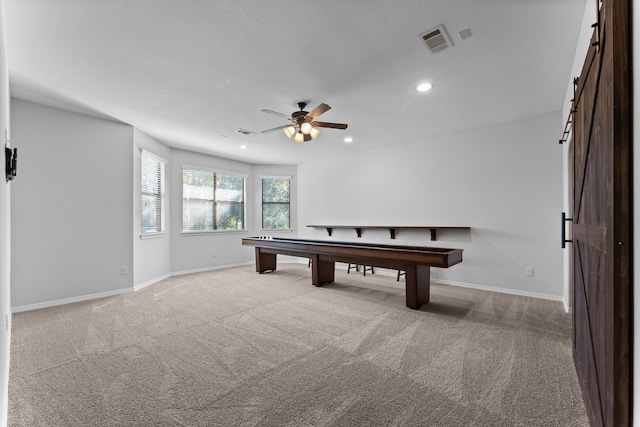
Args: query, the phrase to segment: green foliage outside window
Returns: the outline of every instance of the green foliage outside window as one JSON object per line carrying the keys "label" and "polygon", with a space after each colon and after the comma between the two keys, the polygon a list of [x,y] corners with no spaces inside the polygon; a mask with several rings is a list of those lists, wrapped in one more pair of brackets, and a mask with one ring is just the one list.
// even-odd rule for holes
{"label": "green foliage outside window", "polygon": [[290,178],[262,178],[262,229],[269,230],[290,229]]}

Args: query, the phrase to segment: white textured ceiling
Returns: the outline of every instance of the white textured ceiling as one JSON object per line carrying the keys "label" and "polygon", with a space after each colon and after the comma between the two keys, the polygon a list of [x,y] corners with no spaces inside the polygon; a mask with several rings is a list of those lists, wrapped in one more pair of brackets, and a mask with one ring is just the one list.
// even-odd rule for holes
{"label": "white textured ceiling", "polygon": [[[256,163],[294,164],[491,124],[561,110],[586,0],[268,0],[5,0],[5,11],[11,96],[126,122],[171,146]],[[297,109],[297,101],[308,101],[310,109],[323,102],[333,107],[319,120],[348,123],[348,130],[322,129],[318,139],[299,145],[278,132],[259,134],[263,130],[285,124],[285,120],[259,111],[266,108],[289,115]],[[431,57],[416,36],[442,23],[455,46]],[[418,94],[414,86],[423,81],[433,83],[432,91]],[[468,28],[473,37],[461,41],[457,33]],[[256,136],[237,134],[239,128],[257,132]],[[350,145],[342,141],[347,134],[355,139]]]}

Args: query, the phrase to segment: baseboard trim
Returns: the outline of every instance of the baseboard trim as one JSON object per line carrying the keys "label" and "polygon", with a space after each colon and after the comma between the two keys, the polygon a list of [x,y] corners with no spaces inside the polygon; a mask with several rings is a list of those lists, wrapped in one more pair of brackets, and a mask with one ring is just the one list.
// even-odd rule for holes
{"label": "baseboard trim", "polygon": [[247,262],[230,264],[203,268],[191,270],[185,270],[176,272],[168,273],[164,275],[160,276],[138,285],[134,286],[134,291],[138,291],[166,279],[171,277],[203,272],[223,269],[236,267],[250,265],[254,263],[252,260]]}
{"label": "baseboard trim", "polygon": [[[431,283],[487,291],[513,295],[530,297],[542,299],[562,302],[566,312],[571,312],[567,307],[566,302],[562,296],[558,296],[533,292],[508,289],[476,284],[472,283],[452,281],[448,280],[432,279]],[[392,277],[397,277],[397,270],[388,269],[386,268],[376,267],[375,275],[378,275]],[[347,263],[336,263],[335,268],[343,270],[347,270]],[[306,264],[309,262],[305,259],[298,262]]]}
{"label": "baseboard trim", "polygon": [[[4,366],[2,366],[2,382],[0,385],[2,388],[2,392],[0,392],[1,399],[0,404],[0,426],[7,426],[8,418],[8,413],[9,403],[8,392],[10,368],[10,353],[11,331],[11,326],[6,333],[7,335],[6,339],[8,340],[4,346],[5,348],[5,352],[0,359],[4,361]],[[10,326],[12,321],[10,320]]]}
{"label": "baseboard trim", "polygon": [[12,307],[12,313],[16,313],[46,308],[73,303],[119,295],[125,293],[132,292],[134,288],[126,288],[124,289],[91,294],[75,297],[56,300],[33,304],[15,307]]}
{"label": "baseboard trim", "polygon": [[254,264],[254,260],[250,261],[239,263],[223,265],[203,268],[190,270],[185,270],[171,273],[170,275],[171,277],[175,276],[179,276],[189,274],[204,272],[236,267],[245,266]]}
{"label": "baseboard trim", "polygon": [[463,282],[459,282],[447,280],[433,279],[432,283],[440,284],[458,287],[474,289],[507,294],[520,296],[531,297],[541,299],[563,302],[563,297],[552,295],[511,289],[494,287]]}
{"label": "baseboard trim", "polygon": [[[67,304],[112,296],[130,292],[136,292],[161,281],[171,277],[243,266],[254,265],[254,260],[245,262],[237,263],[169,273],[150,280],[141,284],[129,288],[63,299],[21,306],[16,307],[12,307],[11,312],[16,313],[52,307]],[[494,287],[463,282],[459,282],[447,280],[433,279],[432,283],[501,293],[557,301],[563,303],[565,310],[570,313],[563,297],[545,294]],[[395,273],[391,275],[391,270],[381,269],[377,274],[391,277],[395,277]],[[295,260],[287,261],[283,260],[281,264],[292,263],[309,263],[306,258],[303,260]],[[335,265],[336,267],[342,269],[342,266]]]}
{"label": "baseboard trim", "polygon": [[134,285],[133,289],[134,291],[138,291],[143,289],[149,286],[171,277],[173,275],[170,273],[168,273],[161,276],[155,278],[143,283],[138,285]]}
{"label": "baseboard trim", "polygon": [[138,291],[166,279],[170,277],[201,272],[224,269],[241,266],[252,265],[254,261],[239,263],[205,268],[192,270],[188,270],[170,273],[160,276],[138,285],[129,288],[99,293],[85,295],[77,297],[56,300],[33,304],[15,307],[10,308],[12,313],[17,313],[58,306],[73,303],[91,300],[101,298],[119,295],[125,293]]}

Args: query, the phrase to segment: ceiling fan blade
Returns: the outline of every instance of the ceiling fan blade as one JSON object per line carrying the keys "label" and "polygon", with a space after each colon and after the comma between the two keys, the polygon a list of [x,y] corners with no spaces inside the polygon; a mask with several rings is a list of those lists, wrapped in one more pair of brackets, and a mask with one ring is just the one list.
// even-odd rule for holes
{"label": "ceiling fan blade", "polygon": [[327,111],[332,108],[329,105],[322,103],[319,105],[305,116],[311,119],[314,119]]}
{"label": "ceiling fan blade", "polygon": [[290,120],[290,116],[268,109],[262,109],[261,111],[265,113],[288,119]]}
{"label": "ceiling fan blade", "polygon": [[337,123],[325,122],[312,122],[312,125],[318,127],[330,128],[337,129],[343,129],[341,130],[347,129],[348,125],[346,124]]}
{"label": "ceiling fan blade", "polygon": [[269,129],[261,131],[261,133],[268,133],[273,132],[279,130],[281,130],[287,127],[292,126],[291,124],[288,124],[284,125]]}

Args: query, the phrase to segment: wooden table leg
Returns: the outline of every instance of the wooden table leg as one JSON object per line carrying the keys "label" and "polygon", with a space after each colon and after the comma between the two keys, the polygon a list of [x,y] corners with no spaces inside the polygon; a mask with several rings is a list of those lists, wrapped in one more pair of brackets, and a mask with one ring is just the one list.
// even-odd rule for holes
{"label": "wooden table leg", "polygon": [[267,271],[276,271],[276,260],[277,255],[273,253],[268,253],[261,251],[261,248],[257,247],[255,248],[256,262],[256,271],[261,274]]}
{"label": "wooden table leg", "polygon": [[406,303],[407,307],[418,310],[423,304],[429,303],[430,293],[430,267],[428,266],[407,265],[405,269],[406,293]]}
{"label": "wooden table leg", "polygon": [[329,261],[320,261],[317,254],[313,254],[311,257],[312,275],[312,284],[315,286],[322,286],[323,284],[330,283],[334,282],[335,278],[335,262]]}

